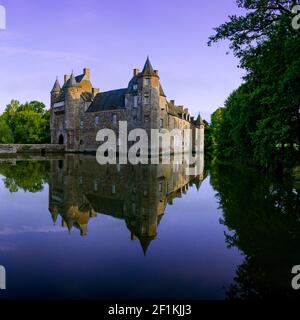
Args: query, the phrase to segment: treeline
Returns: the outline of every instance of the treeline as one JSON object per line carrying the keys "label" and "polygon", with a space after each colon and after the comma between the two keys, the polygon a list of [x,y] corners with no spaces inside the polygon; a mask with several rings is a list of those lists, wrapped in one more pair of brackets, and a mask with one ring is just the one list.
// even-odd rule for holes
{"label": "treeline", "polygon": [[207,131],[207,147],[218,159],[229,160],[237,160],[257,165],[268,171],[284,172],[299,163],[300,155],[299,151],[300,133],[300,31],[293,29],[292,24],[294,14],[292,8],[296,1],[272,0],[238,0],[237,4],[246,10],[245,16],[231,16],[229,21],[215,29],[216,33],[210,38],[209,45],[224,39],[229,40],[231,48],[240,61],[240,67],[245,70],[244,83],[230,95],[226,101],[224,108],[217,109],[211,118],[211,123]]}
{"label": "treeline", "polygon": [[15,143],[23,144],[46,143],[50,142],[50,113],[47,111],[45,106],[42,102],[34,101],[23,104],[16,100],[12,100],[6,107],[5,111],[0,116],[0,143],[4,144]]}

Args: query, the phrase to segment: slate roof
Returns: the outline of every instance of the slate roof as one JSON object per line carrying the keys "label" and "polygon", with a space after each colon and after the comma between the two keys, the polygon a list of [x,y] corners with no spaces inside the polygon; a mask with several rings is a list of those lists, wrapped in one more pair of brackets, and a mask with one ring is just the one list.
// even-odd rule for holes
{"label": "slate roof", "polygon": [[56,80],[52,90],[50,91],[53,92],[58,92],[62,89],[61,88],[60,84],[57,78]]}
{"label": "slate roof", "polygon": [[179,117],[179,114],[177,110],[176,105],[175,107],[172,103],[168,103],[168,107],[169,113],[170,114],[174,116]]}
{"label": "slate roof", "polygon": [[166,96],[162,87],[160,83],[159,88],[160,96],[166,97]]}
{"label": "slate roof", "polygon": [[98,195],[91,194],[87,194],[86,196],[91,205],[96,212],[103,214],[109,215],[120,219],[124,219],[124,201],[121,199],[115,199],[103,197],[99,197]]}
{"label": "slate roof", "polygon": [[134,76],[130,81],[128,85],[128,93],[132,93],[138,91],[136,90],[133,89],[134,85],[137,85],[138,83],[138,77],[136,76]]}
{"label": "slate roof", "polygon": [[[84,78],[84,74],[82,74],[74,77],[76,82],[76,83],[80,84],[80,83],[83,79]],[[68,81],[65,83],[64,84],[62,87],[62,89],[63,91],[66,87],[71,77],[70,77]]]}
{"label": "slate roof", "polygon": [[127,92],[127,88],[123,89],[112,90],[106,92],[102,92],[96,95],[91,105],[88,109],[87,112],[92,112],[105,111],[112,110],[125,109],[125,95]]}
{"label": "slate roof", "polygon": [[200,114],[200,112],[196,120],[196,125],[204,125],[203,119],[202,118]]}
{"label": "slate roof", "polygon": [[83,94],[82,92],[81,98],[86,102],[91,102],[93,99],[93,94],[88,92],[84,92]]}
{"label": "slate roof", "polygon": [[79,84],[76,79],[73,73],[72,74],[70,78],[67,82],[65,86],[66,88],[70,87],[79,86]]}
{"label": "slate roof", "polygon": [[150,62],[149,57],[147,57],[147,59],[143,69],[141,73],[140,72],[140,76],[156,76],[156,73],[155,73],[153,68]]}
{"label": "slate roof", "polygon": [[76,82],[80,83],[83,79],[85,75],[84,74],[80,74],[82,75],[79,75],[75,77],[76,81]]}

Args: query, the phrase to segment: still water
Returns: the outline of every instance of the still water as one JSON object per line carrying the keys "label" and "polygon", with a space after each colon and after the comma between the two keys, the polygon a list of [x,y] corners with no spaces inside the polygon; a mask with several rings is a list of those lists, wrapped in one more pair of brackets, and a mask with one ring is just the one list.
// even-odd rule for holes
{"label": "still water", "polygon": [[228,166],[211,165],[197,176],[186,176],[184,165],[114,166],[99,166],[93,156],[67,155],[63,157],[25,160],[0,159],[0,264],[7,269],[7,290],[0,290],[0,299],[24,298],[61,299],[205,299],[257,298],[272,296],[295,296],[296,292],[291,289],[291,267],[300,263],[300,202],[299,189],[290,182],[266,178],[248,169]]}

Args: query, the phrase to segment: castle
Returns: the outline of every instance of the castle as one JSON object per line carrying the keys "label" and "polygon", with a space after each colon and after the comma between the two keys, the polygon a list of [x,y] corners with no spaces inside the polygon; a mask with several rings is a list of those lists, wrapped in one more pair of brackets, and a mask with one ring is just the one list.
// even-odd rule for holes
{"label": "castle", "polygon": [[64,83],[62,87],[57,79],[51,91],[51,144],[64,144],[67,152],[92,152],[97,150],[99,144],[96,140],[97,132],[101,129],[113,129],[118,135],[118,121],[127,121],[128,130],[139,128],[145,129],[149,133],[151,129],[165,129],[169,130],[178,129],[200,129],[201,135],[201,152],[204,148],[204,124],[199,113],[197,119],[190,116],[188,109],[183,106],[176,106],[174,100],[168,100],[161,84],[158,71],[153,69],[148,57],[142,71],[134,69],[132,78],[126,88],[102,92],[93,86],[90,79],[90,69],[85,68],[82,74],[77,76],[73,75],[64,75]]}

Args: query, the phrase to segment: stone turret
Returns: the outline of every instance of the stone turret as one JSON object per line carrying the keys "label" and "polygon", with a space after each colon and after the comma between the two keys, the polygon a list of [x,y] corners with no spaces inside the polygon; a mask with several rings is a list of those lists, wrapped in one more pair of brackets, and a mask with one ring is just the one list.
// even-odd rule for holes
{"label": "stone turret", "polygon": [[79,85],[76,80],[74,75],[73,72],[72,73],[69,80],[67,82],[65,88],[69,88],[78,87]]}
{"label": "stone turret", "polygon": [[[149,57],[148,56],[141,74],[140,72],[138,76],[140,79],[140,85],[143,87],[147,87],[145,86],[149,85],[152,87],[160,88],[159,87],[159,78],[158,71],[153,69],[153,68],[149,59]],[[149,82],[147,81],[148,79],[149,81]]]}
{"label": "stone turret", "polygon": [[196,120],[196,126],[201,129],[205,129],[204,128],[205,125],[203,120],[200,114],[200,112]]}
{"label": "stone turret", "polygon": [[199,145],[200,149],[199,150],[200,152],[204,152],[204,137],[205,125],[203,120],[200,114],[200,112],[196,120],[196,126],[199,130],[200,128],[200,140]]}
{"label": "stone turret", "polygon": [[160,85],[158,71],[154,71],[149,58],[148,56],[142,71],[138,76],[138,85],[140,94],[140,98],[142,109],[142,115],[143,121],[142,119],[143,124],[146,129],[155,128],[159,128],[159,112],[160,108],[159,105]]}
{"label": "stone turret", "polygon": [[57,78],[56,79],[56,80],[53,87],[51,91],[51,106],[54,103],[59,96],[61,92],[61,87],[59,82]]}
{"label": "stone turret", "polygon": [[72,151],[77,151],[80,139],[79,135],[80,127],[80,102],[82,91],[80,84],[76,80],[74,74],[72,73],[70,78],[65,85],[65,128],[67,136],[67,150]]}

